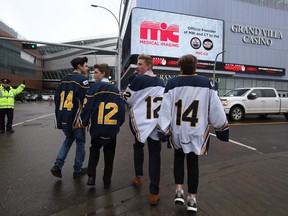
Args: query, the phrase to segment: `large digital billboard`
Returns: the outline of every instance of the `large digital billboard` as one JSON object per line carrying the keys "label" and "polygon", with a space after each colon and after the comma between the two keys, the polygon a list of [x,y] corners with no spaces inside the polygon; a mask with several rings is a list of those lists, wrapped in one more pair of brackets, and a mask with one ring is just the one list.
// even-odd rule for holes
{"label": "large digital billboard", "polygon": [[[193,54],[200,60],[205,60],[214,61],[217,54],[223,51],[223,27],[224,25],[223,20],[219,20],[213,19],[173,13],[161,11],[151,10],[140,8],[134,8],[132,11],[131,34],[131,55],[145,53],[151,55],[162,56],[166,56],[178,58],[183,55],[188,54]],[[222,62],[222,56],[221,54],[217,59]]]}

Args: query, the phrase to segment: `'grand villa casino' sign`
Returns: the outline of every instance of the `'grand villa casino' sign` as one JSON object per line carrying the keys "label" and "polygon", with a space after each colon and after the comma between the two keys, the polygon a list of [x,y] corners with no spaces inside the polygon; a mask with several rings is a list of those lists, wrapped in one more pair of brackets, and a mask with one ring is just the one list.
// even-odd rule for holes
{"label": "'grand villa casino' sign", "polygon": [[243,42],[249,44],[262,45],[271,46],[273,41],[273,39],[283,39],[283,35],[282,32],[277,31],[273,30],[255,27],[233,24],[231,27],[231,31],[234,33],[239,33],[244,35],[242,39]]}

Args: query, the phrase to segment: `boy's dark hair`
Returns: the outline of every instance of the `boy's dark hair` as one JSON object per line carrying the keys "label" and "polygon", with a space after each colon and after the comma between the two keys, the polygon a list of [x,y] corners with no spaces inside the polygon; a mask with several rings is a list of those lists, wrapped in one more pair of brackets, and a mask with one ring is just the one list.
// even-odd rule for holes
{"label": "boy's dark hair", "polygon": [[81,66],[85,65],[83,64],[88,62],[88,58],[86,57],[78,57],[73,59],[72,59],[70,63],[71,63],[72,67],[75,69],[77,69],[79,63]]}
{"label": "boy's dark hair", "polygon": [[196,72],[197,64],[198,60],[197,57],[196,57],[191,54],[187,54],[189,55],[185,55],[179,58],[179,60],[177,62],[178,66],[182,69],[182,74],[194,74]]}
{"label": "boy's dark hair", "polygon": [[96,64],[94,65],[94,69],[96,68],[102,73],[106,72],[105,73],[105,77],[108,78],[111,73],[111,71],[108,65],[109,64],[102,63],[104,64]]}

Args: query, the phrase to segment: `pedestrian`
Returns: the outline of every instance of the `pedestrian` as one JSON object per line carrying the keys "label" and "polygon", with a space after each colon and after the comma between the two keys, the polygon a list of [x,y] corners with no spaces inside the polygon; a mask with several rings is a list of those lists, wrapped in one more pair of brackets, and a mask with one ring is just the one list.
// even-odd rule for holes
{"label": "pedestrian", "polygon": [[188,211],[197,211],[196,197],[199,179],[199,175],[198,156],[207,153],[209,145],[209,122],[215,129],[217,138],[223,141],[229,141],[229,129],[227,119],[221,102],[215,90],[211,84],[208,78],[196,74],[197,60],[195,56],[189,54],[181,57],[178,61],[178,65],[180,68],[180,75],[169,80],[166,86],[159,115],[158,126],[160,132],[159,137],[163,140],[167,139],[174,150],[174,178],[176,187],[175,204],[185,205],[183,184],[184,180],[184,161],[186,156],[188,177],[187,179],[188,189],[188,193],[186,205]]}
{"label": "pedestrian", "polygon": [[[21,84],[15,89],[11,86],[8,84],[12,81],[6,78],[2,78],[1,80],[0,89],[0,133],[5,133],[5,131],[8,135],[10,133],[14,133],[14,131],[12,128],[13,119],[14,113],[15,96],[19,94],[24,90],[25,86],[25,81]],[[7,116],[7,122],[5,126],[5,123],[5,116]]]}
{"label": "pedestrian", "polygon": [[49,103],[51,107],[53,103],[53,99],[51,95],[49,97]]}
{"label": "pedestrian", "polygon": [[143,147],[147,139],[149,155],[149,173],[150,181],[149,192],[150,190],[149,199],[151,204],[157,204],[160,198],[159,187],[160,180],[161,152],[161,143],[158,137],[156,126],[160,107],[165,86],[161,79],[154,74],[152,70],[153,66],[153,61],[150,55],[142,54],[137,57],[137,74],[131,83],[127,88],[124,94],[124,98],[130,107],[130,114],[129,112],[131,130],[135,137],[135,142],[133,146],[134,152],[134,160],[135,176],[132,183],[136,186],[142,185],[144,154]]}
{"label": "pedestrian", "polygon": [[81,118],[80,122],[82,126],[89,126],[91,138],[91,144],[90,151],[87,174],[88,174],[88,178],[87,185],[95,186],[96,168],[98,164],[100,155],[100,150],[103,146],[104,158],[104,172],[103,176],[104,188],[106,189],[110,187],[115,153],[117,132],[118,134],[120,127],[125,122],[125,111],[124,102],[120,95],[119,91],[113,84],[109,82],[110,69],[107,64],[94,64],[94,75],[96,82],[91,87],[86,95],[84,107],[81,113]]}
{"label": "pedestrian", "polygon": [[88,61],[87,57],[77,57],[72,60],[71,64],[74,70],[71,74],[65,75],[60,82],[55,92],[54,98],[55,108],[55,113],[57,125],[57,128],[63,130],[65,137],[65,139],[59,151],[54,165],[51,170],[52,175],[57,177],[62,178],[62,168],[65,162],[65,160],[73,142],[76,141],[76,152],[73,166],[74,170],[73,177],[76,178],[85,175],[88,169],[82,167],[85,157],[85,128],[78,128],[74,127],[74,124],[79,115],[82,108],[85,95],[90,86],[86,76],[88,69]]}

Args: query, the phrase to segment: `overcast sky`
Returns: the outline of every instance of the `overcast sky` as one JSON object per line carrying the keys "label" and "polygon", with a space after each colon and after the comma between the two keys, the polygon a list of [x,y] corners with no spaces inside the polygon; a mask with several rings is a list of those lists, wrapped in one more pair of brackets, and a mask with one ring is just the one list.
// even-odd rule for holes
{"label": "overcast sky", "polygon": [[1,0],[0,19],[6,24],[12,28],[25,39],[48,42],[64,42],[81,39],[90,38],[98,35],[113,34],[118,35],[118,26],[114,17],[107,11],[101,8],[95,8],[89,5],[94,4],[99,5],[107,8],[115,14],[118,19],[119,17],[120,0]]}

